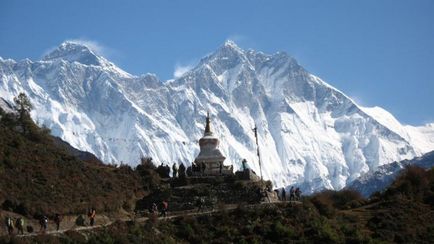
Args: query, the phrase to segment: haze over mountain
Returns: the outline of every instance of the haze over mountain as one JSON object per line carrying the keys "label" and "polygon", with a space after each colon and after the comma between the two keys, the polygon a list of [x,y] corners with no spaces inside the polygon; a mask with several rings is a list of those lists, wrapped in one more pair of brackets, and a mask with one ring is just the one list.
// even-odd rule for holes
{"label": "haze over mountain", "polygon": [[0,59],[0,96],[10,103],[18,93],[25,92],[30,98],[35,108],[31,115],[37,123],[46,125],[52,132],[78,149],[93,153],[105,162],[137,164],[141,156],[150,156],[157,162],[190,164],[199,151],[197,140],[203,135],[205,112],[210,111],[213,131],[220,139],[221,150],[227,157],[226,164],[233,163],[236,169],[240,167],[242,158],[246,158],[250,167],[259,173],[254,135],[251,128],[257,124],[264,178],[272,180],[276,188],[299,183],[307,193],[324,188],[339,190],[364,173],[373,170],[382,165],[415,157],[434,149],[434,124],[418,127],[402,125],[388,112],[378,107],[366,108],[357,105],[352,99],[307,71],[288,55],[281,52],[270,55],[251,50],[243,50],[230,40],[213,53],[201,59],[198,65],[177,79],[162,82],[154,73],[137,76],[129,74],[81,43],[64,42],[40,61]]}

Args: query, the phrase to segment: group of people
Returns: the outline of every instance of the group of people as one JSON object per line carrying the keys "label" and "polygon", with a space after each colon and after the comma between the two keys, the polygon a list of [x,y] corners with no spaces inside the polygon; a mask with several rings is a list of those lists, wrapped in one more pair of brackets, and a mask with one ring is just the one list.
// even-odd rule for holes
{"label": "group of people", "polygon": [[96,213],[96,209],[95,208],[92,208],[88,211],[88,215],[90,226],[93,226],[95,222]]}
{"label": "group of people", "polygon": [[168,208],[168,202],[166,201],[162,201],[160,205],[160,208],[158,208],[157,204],[154,202],[149,209],[149,212],[154,215],[157,215],[159,212],[159,216],[161,217],[165,217],[167,216]]}
{"label": "group of people", "polygon": [[[6,216],[5,224],[8,231],[9,235],[13,235],[14,233],[15,227],[17,230],[17,234],[24,234],[25,220],[24,218],[20,217],[19,217],[14,221],[13,217],[8,216],[7,218]],[[43,232],[43,233],[47,230],[48,226],[48,217],[45,215],[41,215],[38,221],[40,228],[39,232]],[[61,215],[56,213],[53,219],[53,220],[56,225],[56,230],[60,230],[60,224],[62,219]],[[30,225],[26,226],[27,232],[32,233],[34,228]]]}
{"label": "group of people", "polygon": [[[196,173],[200,173],[201,175],[205,175],[205,172],[207,168],[206,164],[203,162],[192,162],[191,171]],[[221,175],[222,175],[224,170],[226,170],[224,164],[223,166],[223,162],[219,162],[218,168],[220,176]],[[208,169],[208,170],[215,171],[215,168],[210,168],[212,169]],[[232,171],[232,165],[228,170]]]}
{"label": "group of people", "polygon": [[[17,230],[17,234],[24,234],[25,220],[24,218],[20,217],[16,218],[16,220],[9,216],[7,216],[5,220],[5,224],[9,235],[13,235],[14,233],[15,227]],[[40,233],[44,233],[46,232],[48,228],[49,218],[45,215],[41,215],[38,220],[39,225],[40,227],[39,231]],[[96,213],[96,209],[92,207],[88,212],[89,221],[91,226],[93,226],[95,222]],[[60,214],[56,213],[53,218],[53,222],[54,222],[56,226],[56,230],[59,231],[60,229],[60,225],[62,221],[62,217]],[[27,225],[26,228],[28,233],[32,233],[33,232],[33,228],[31,225]]]}
{"label": "group of people", "polygon": [[8,216],[7,218],[6,216],[6,222],[5,222],[9,235],[12,235],[14,232],[14,228],[16,227],[19,235],[19,233],[24,234],[24,219],[20,217],[16,219],[16,221],[14,221],[14,219],[12,217]]}
{"label": "group of people", "polygon": [[[297,201],[301,200],[301,196],[302,192],[299,187],[295,188],[292,186],[290,189],[289,197],[289,201]],[[287,201],[286,192],[285,188],[282,188],[281,193],[281,197],[279,198],[283,201]]]}
{"label": "group of people", "polygon": [[[180,178],[184,177],[186,173],[186,169],[184,165],[181,163],[178,169],[178,166],[175,162],[172,166],[172,178]],[[156,170],[160,177],[165,178],[170,178],[170,169],[169,165],[164,165],[162,162],[157,168]]]}
{"label": "group of people", "polygon": [[203,163],[197,163],[193,162],[192,165],[192,171],[195,172],[201,172],[199,173],[204,174],[205,170],[206,170],[206,166],[205,163],[201,162]]}

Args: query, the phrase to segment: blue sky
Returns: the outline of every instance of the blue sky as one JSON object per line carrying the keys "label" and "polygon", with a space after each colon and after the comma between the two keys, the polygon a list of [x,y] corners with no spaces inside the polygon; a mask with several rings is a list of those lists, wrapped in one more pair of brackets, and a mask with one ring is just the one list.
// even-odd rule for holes
{"label": "blue sky", "polygon": [[353,0],[331,1],[277,1],[205,1],[201,0],[143,1],[35,1],[1,0],[0,5],[0,56],[4,58],[22,59],[27,57],[36,61],[48,50],[66,40],[75,39],[91,41],[100,48],[106,57],[128,72],[137,75],[149,72],[155,73],[162,79],[172,79],[176,67],[186,67],[194,64],[202,57],[218,48],[227,39],[233,39],[239,46],[271,53],[284,50],[295,58],[307,69],[353,98],[364,106],[382,106],[404,123],[418,125],[434,121],[434,0],[406,1],[395,0],[385,1],[375,0],[359,1]]}

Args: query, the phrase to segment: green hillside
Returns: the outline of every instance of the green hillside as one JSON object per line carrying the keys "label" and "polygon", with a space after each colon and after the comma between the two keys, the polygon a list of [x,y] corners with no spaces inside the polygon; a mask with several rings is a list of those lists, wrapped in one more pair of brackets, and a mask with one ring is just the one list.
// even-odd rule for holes
{"label": "green hillside", "polygon": [[[71,213],[82,213],[93,206],[101,211],[116,211],[122,208],[130,210],[135,202],[136,198],[142,195],[142,186],[141,179],[137,172],[126,166],[118,167],[104,165],[93,156],[87,153],[79,153],[67,144],[49,135],[49,131],[35,125],[28,115],[23,122],[18,114],[5,114],[0,108],[0,205],[3,210],[15,212],[29,217],[44,214],[52,215],[56,213],[66,214]],[[83,159],[78,159],[81,154]]]}
{"label": "green hillside", "polygon": [[[304,199],[302,204],[279,203],[275,204],[265,204],[253,206],[243,205],[232,211],[224,210],[223,206],[218,213],[207,214],[196,217],[179,217],[169,220],[149,221],[144,224],[133,222],[119,222],[106,229],[102,229],[93,233],[88,233],[89,241],[93,243],[265,243],[431,243],[434,239],[434,170],[425,171],[419,168],[408,168],[384,194],[377,194],[375,198],[368,200],[363,199],[358,193],[346,190],[337,192],[333,191],[325,191]],[[75,239],[66,236],[63,241]]]}

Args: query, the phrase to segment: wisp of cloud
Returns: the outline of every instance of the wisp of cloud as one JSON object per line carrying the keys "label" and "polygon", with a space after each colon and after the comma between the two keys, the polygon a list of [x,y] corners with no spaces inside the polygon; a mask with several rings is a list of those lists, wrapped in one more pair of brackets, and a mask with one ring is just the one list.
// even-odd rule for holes
{"label": "wisp of cloud", "polygon": [[175,65],[175,69],[173,75],[173,76],[175,79],[179,78],[185,74],[187,72],[191,70],[194,66],[191,64],[185,65],[177,64]]}

